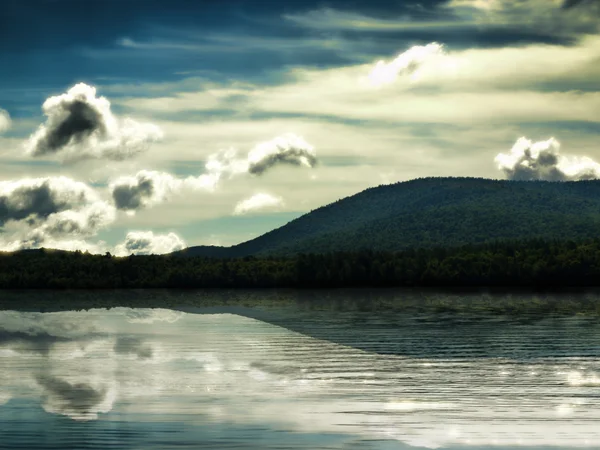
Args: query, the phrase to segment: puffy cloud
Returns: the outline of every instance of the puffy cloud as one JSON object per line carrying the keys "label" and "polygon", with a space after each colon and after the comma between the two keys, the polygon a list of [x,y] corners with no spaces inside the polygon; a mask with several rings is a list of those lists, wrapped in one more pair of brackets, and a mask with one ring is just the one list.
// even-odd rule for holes
{"label": "puffy cloud", "polygon": [[315,148],[301,137],[292,133],[288,133],[276,137],[268,141],[260,142],[249,151],[246,157],[238,157],[238,152],[234,149],[223,150],[209,156],[206,165],[207,172],[213,175],[217,180],[226,175],[230,177],[247,173],[255,175],[261,175],[276,165],[284,165],[303,166],[311,168],[318,164]]}
{"label": "puffy cloud", "polygon": [[150,143],[162,139],[163,133],[157,126],[147,123],[141,123],[127,117],[123,119],[118,118],[110,111],[110,102],[104,97],[96,97],[96,88],[79,82],[64,94],[48,98],[42,106],[47,119],[29,139],[26,144],[26,152],[33,156],[39,156],[59,154],[66,160],[101,159],[124,160],[146,150]]}
{"label": "puffy cloud", "polygon": [[85,184],[77,182],[65,177],[52,178],[25,179],[16,181],[8,181],[0,182],[0,225],[10,220],[22,220],[32,217],[45,218],[55,213],[83,205],[87,202],[91,191]]}
{"label": "puffy cloud", "polygon": [[516,141],[509,154],[499,153],[495,159],[498,169],[502,170],[510,180],[537,180],[560,181],[593,179],[600,178],[600,165],[589,157],[568,156],[560,155],[560,143],[552,137],[545,141],[534,142],[522,136]]}
{"label": "puffy cloud", "polygon": [[178,178],[166,172],[142,170],[133,176],[123,176],[110,183],[110,190],[115,205],[118,209],[130,212],[164,202],[172,195],[184,189],[213,191],[222,179],[246,174],[261,175],[276,165],[287,165],[313,167],[317,164],[316,152],[313,146],[297,135],[289,133],[258,144],[250,150],[246,158],[240,157],[235,149],[222,150],[209,156],[205,164],[205,173],[201,175]]}
{"label": "puffy cloud", "polygon": [[11,120],[9,115],[7,111],[0,109],[0,133],[1,133],[9,129],[11,125]]}
{"label": "puffy cloud", "polygon": [[411,75],[417,79],[419,69],[426,64],[435,60],[435,58],[445,54],[441,44],[434,42],[423,46],[414,46],[399,55],[389,63],[382,60],[378,61],[370,73],[369,78],[370,83],[375,86],[380,86],[393,83],[399,75]]}
{"label": "puffy cloud", "polygon": [[53,214],[37,226],[36,230],[40,231],[49,236],[83,236],[83,237],[95,235],[99,230],[111,224],[115,219],[115,208],[103,201],[98,200],[78,210],[68,210]]}
{"label": "puffy cloud", "polygon": [[209,155],[205,167],[208,173],[212,174],[219,179],[224,175],[233,176],[248,172],[248,162],[242,158],[238,158],[238,153],[236,149],[230,148],[232,149],[222,150],[216,153]]}
{"label": "puffy cloud", "polygon": [[266,193],[259,193],[249,198],[242,200],[235,206],[234,213],[236,215],[241,215],[256,211],[279,207],[283,205],[283,199]]}
{"label": "puffy cloud", "polygon": [[69,232],[76,226],[81,224],[81,217],[77,216],[75,212],[84,212],[89,221],[92,228],[103,225],[106,221],[104,216],[107,212],[95,191],[85,184],[63,176],[59,177],[34,178],[0,182],[0,226],[9,221],[27,220],[30,224],[42,219],[53,223],[58,228],[67,228],[69,222],[73,224]]}
{"label": "puffy cloud", "polygon": [[178,178],[168,173],[164,172],[142,170],[133,176],[127,176],[121,177],[113,181],[110,185],[111,194],[115,205],[117,209],[134,212],[139,209],[147,207],[163,202],[175,193],[186,187],[195,190],[214,190],[221,174],[212,173],[201,175],[197,177]]}
{"label": "puffy cloud", "polygon": [[285,164],[313,168],[317,163],[317,159],[314,147],[308,143],[302,138],[294,134],[289,133],[259,144],[254,147],[248,154],[248,172],[252,174],[260,175],[276,165]]}
{"label": "puffy cloud", "polygon": [[110,188],[115,205],[118,209],[125,210],[135,210],[161,202],[171,193],[174,188],[175,178],[166,172],[148,171],[144,170],[139,172],[134,176],[121,177],[110,184]]}
{"label": "puffy cloud", "polygon": [[103,245],[86,243],[83,239],[92,236],[115,220],[115,208],[101,199],[95,190],[84,183],[73,180],[67,177],[45,177],[0,182],[0,225],[2,229],[2,241],[0,247],[9,251],[39,247],[58,248],[68,250],[97,250]]}
{"label": "puffy cloud", "polygon": [[165,254],[184,249],[186,244],[181,238],[174,233],[162,234],[155,234],[151,231],[132,231],[127,234],[125,241],[117,245],[114,251],[116,256],[127,256],[131,254],[143,255],[156,254]]}

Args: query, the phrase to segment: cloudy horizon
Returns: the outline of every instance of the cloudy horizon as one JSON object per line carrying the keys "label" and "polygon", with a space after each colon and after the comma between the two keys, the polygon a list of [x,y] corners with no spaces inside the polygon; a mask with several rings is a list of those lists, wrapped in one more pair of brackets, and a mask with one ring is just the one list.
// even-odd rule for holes
{"label": "cloudy horizon", "polygon": [[5,5],[0,21],[2,61],[9,61],[0,72],[0,251],[42,247],[118,254],[165,253],[194,245],[231,245],[251,239],[318,207],[373,186],[429,176],[462,176],[501,179],[562,181],[600,178],[600,118],[600,0],[427,0],[398,2],[378,0],[261,2],[241,0],[224,3],[175,0],[165,6],[158,1],[128,2],[57,0],[26,0]]}

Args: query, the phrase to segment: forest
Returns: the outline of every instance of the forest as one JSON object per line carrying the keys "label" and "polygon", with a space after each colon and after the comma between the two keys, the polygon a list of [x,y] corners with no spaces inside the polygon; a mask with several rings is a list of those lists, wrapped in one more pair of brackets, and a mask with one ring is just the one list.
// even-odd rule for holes
{"label": "forest", "polygon": [[179,256],[238,257],[293,256],[303,253],[359,252],[365,250],[397,252],[413,248],[443,248],[503,241],[538,239],[553,240],[566,238],[579,241],[598,237],[600,228],[600,180],[571,182],[517,181],[470,178],[424,178],[374,187],[309,212],[283,226],[249,241],[230,247],[191,247],[179,252]]}
{"label": "forest", "polygon": [[365,251],[301,254],[286,257],[268,256],[264,257],[248,256],[239,258],[181,257],[162,255],[116,257],[108,253],[103,255],[43,249],[21,251],[13,253],[0,253],[0,289],[104,289],[127,288],[337,288],[360,287],[520,287],[545,289],[600,286],[600,238],[579,241],[534,239],[523,241],[506,241],[464,246],[409,249],[397,252]]}

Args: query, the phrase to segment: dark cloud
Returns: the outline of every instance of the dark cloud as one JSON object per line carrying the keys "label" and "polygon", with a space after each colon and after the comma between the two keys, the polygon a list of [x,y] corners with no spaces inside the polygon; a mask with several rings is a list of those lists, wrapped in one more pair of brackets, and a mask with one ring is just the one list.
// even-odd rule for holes
{"label": "dark cloud", "polygon": [[59,154],[70,160],[101,158],[119,160],[130,158],[147,149],[149,144],[162,138],[162,132],[156,126],[137,122],[129,118],[121,120],[114,116],[110,109],[110,103],[105,97],[96,97],[96,88],[80,82],[61,95],[48,98],[42,106],[47,119],[30,138],[26,144],[27,152],[33,156]]}
{"label": "dark cloud", "polygon": [[122,210],[136,210],[144,207],[148,200],[153,197],[155,190],[153,178],[140,178],[137,183],[131,184],[119,184],[114,186],[112,190],[112,195],[116,208]]}
{"label": "dark cloud", "polygon": [[119,336],[114,346],[114,350],[116,354],[130,355],[134,355],[141,359],[147,359],[152,358],[153,354],[153,348],[148,344],[143,342],[140,338],[133,337]]}
{"label": "dark cloud", "polygon": [[292,149],[288,151],[276,154],[272,154],[255,163],[249,165],[249,173],[256,175],[261,175],[273,167],[280,164],[284,164],[296,166],[300,166],[305,165],[313,168],[316,165],[317,161],[316,157],[307,153],[301,149]]}
{"label": "dark cloud", "polygon": [[151,246],[152,242],[151,238],[144,235],[140,236],[132,236],[125,241],[124,247],[127,251],[132,253],[141,251],[144,252]]}
{"label": "dark cloud", "polygon": [[[87,202],[87,193],[84,187],[67,183],[54,183],[49,179],[40,179],[36,180],[24,180],[24,182],[14,182],[11,190],[10,183],[4,183],[7,188],[4,193],[0,193],[0,226],[10,220],[23,220],[31,217],[40,218],[46,218],[52,214],[71,209]],[[70,188],[75,188],[70,192],[65,192]]]}
{"label": "dark cloud", "polygon": [[316,153],[313,146],[309,144],[302,138],[293,134],[286,134],[269,141],[259,144],[250,151],[248,155],[248,172],[255,175],[261,175],[273,167],[281,164],[299,166],[314,167],[317,163]]}
{"label": "dark cloud", "polygon": [[63,147],[72,142],[81,143],[86,139],[94,132],[98,131],[101,136],[106,135],[106,128],[100,112],[84,101],[78,100],[74,100],[73,102],[64,104],[65,118],[54,128],[49,130],[47,134],[37,144],[35,155],[40,155],[57,152]]}

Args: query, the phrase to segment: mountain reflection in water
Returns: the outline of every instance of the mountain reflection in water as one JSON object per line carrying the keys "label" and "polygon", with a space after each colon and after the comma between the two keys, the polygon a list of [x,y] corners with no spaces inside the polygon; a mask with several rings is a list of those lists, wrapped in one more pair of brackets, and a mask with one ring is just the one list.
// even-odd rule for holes
{"label": "mountain reflection in water", "polygon": [[277,309],[231,306],[218,309],[188,308],[188,312],[164,309],[118,309],[47,313],[0,311],[0,448],[54,449],[81,448],[238,448],[383,449],[421,447],[433,448],[600,447],[600,324],[595,318],[555,317],[523,322],[522,318],[366,311],[328,311],[295,307]]}

